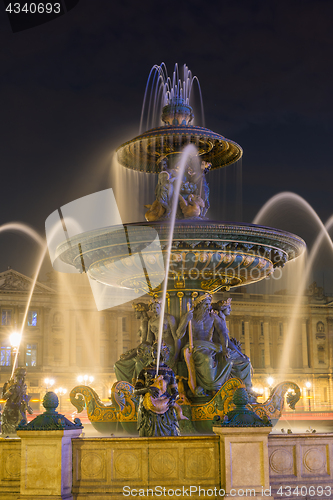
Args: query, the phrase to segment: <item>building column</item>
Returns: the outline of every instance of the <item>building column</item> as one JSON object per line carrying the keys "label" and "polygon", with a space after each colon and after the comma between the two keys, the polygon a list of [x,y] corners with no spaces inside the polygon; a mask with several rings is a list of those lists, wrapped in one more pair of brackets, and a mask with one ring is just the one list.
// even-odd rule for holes
{"label": "building column", "polygon": [[122,323],[122,317],[118,317],[117,320],[117,359],[119,359],[121,355],[122,353],[123,355],[123,342]]}
{"label": "building column", "polygon": [[308,368],[309,366],[308,353],[307,330],[307,325],[306,318],[302,318],[301,334],[302,346],[302,362],[303,368]]}
{"label": "building column", "polygon": [[70,309],[68,317],[69,327],[69,339],[70,343],[69,354],[69,362],[70,366],[76,366],[77,362],[76,357],[76,350],[77,346],[76,337],[76,317],[73,311],[71,310]]}
{"label": "building column", "polygon": [[270,368],[271,366],[270,347],[269,328],[269,324],[268,320],[264,320],[263,326],[264,328],[264,340],[265,360],[265,368]]}
{"label": "building column", "polygon": [[328,354],[328,362],[329,370],[331,371],[333,367],[333,318],[331,317],[327,317],[328,340],[329,351]]}
{"label": "building column", "polygon": [[[283,347],[283,354],[284,358],[283,362],[285,367],[288,368],[290,368],[290,352],[288,348],[288,350]],[[284,347],[287,340],[288,324],[286,320],[283,320],[283,345]]]}
{"label": "building column", "polygon": [[249,319],[247,316],[244,321],[244,327],[245,345],[245,352],[246,356],[251,357],[250,346],[250,332],[249,323]]}
{"label": "building column", "polygon": [[101,338],[100,329],[100,315],[98,312],[94,312],[93,315],[94,321],[93,319],[94,327],[94,334],[95,354],[95,360],[98,360],[97,366],[101,366],[100,359],[100,336]]}

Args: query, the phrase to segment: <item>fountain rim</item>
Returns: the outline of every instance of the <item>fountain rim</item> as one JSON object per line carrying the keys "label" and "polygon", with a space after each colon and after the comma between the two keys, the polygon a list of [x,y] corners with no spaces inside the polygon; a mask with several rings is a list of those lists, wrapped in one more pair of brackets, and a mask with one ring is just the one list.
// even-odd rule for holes
{"label": "fountain rim", "polygon": [[[180,125],[174,126],[167,125],[151,129],[122,144],[115,150],[118,155],[118,160],[121,164],[123,166],[130,169],[137,170],[137,168],[124,163],[119,158],[119,154],[126,148],[147,139],[175,136],[191,136],[191,137],[212,139],[219,142],[221,144],[227,144],[228,149],[232,146],[236,152],[230,158],[219,165],[212,165],[212,171],[235,163],[243,157],[243,150],[239,144],[234,141],[223,136],[207,128],[191,125]],[[148,173],[159,173],[160,169],[153,170],[149,169],[145,170],[139,170]],[[165,154],[165,156],[169,156],[171,154],[182,154],[181,150],[178,152]],[[209,153],[205,152],[198,155],[203,157]]]}
{"label": "fountain rim", "polygon": [[[182,235],[176,230],[182,228],[186,229],[205,230],[226,230],[225,239],[219,241],[226,241],[229,243],[241,243],[266,246],[283,252],[287,255],[289,254],[279,245],[275,245],[273,243],[265,243],[258,241],[245,240],[232,238],[228,241],[228,233],[243,231],[243,235],[250,235],[252,229],[254,239],[262,237],[271,238],[276,241],[276,238],[282,244],[281,237],[289,240],[290,246],[293,242],[294,251],[296,248],[297,252],[294,258],[296,258],[303,254],[306,248],[306,243],[302,238],[290,232],[283,230],[260,225],[240,222],[239,223],[222,221],[180,219],[182,220],[176,220],[173,241],[182,240]],[[146,222],[148,221],[127,223],[104,227],[86,231],[77,235],[73,236],[59,244],[56,251],[56,258],[58,258],[68,249],[68,245],[74,244],[78,239],[82,243],[88,237],[97,236],[101,237],[107,234],[112,228],[112,232],[116,232],[122,230],[126,227],[138,228],[143,227],[149,227],[156,230],[159,229],[163,230],[168,228],[170,224],[167,220]],[[187,241],[216,241],[216,237],[212,236],[206,240],[198,234],[198,237],[194,239],[185,235]],[[162,235],[159,233],[159,238],[163,240]],[[288,255],[288,261],[291,260]]]}

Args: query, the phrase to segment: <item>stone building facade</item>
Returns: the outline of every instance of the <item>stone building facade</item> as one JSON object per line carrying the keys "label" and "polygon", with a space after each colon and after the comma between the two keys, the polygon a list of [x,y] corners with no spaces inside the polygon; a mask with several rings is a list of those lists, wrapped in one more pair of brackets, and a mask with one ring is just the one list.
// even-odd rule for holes
{"label": "stone building facade", "polygon": [[[0,275],[0,301],[1,313],[0,336],[0,385],[10,377],[13,352],[10,342],[10,333],[20,329],[26,313],[21,344],[18,355],[19,365],[27,367],[27,385],[36,409],[48,386],[44,379],[55,379],[52,389],[61,387],[67,389],[67,395],[62,397],[62,412],[74,410],[68,399],[69,392],[78,382],[78,376],[89,375],[95,377],[92,385],[102,400],[107,400],[111,386],[115,381],[113,365],[121,354],[139,343],[137,333],[139,326],[130,303],[123,306],[98,312],[96,307],[86,275],[63,275],[52,272],[46,282],[37,282],[30,304],[27,306],[33,280],[9,268]],[[213,300],[232,297],[232,313],[228,320],[230,334],[242,342],[243,352],[250,356],[254,370],[253,385],[266,398],[269,393],[269,386],[286,379],[299,384],[303,396],[296,409],[301,410],[330,411],[333,395],[332,379],[333,361],[333,297],[327,297],[315,283],[309,287],[306,295],[298,299],[285,293],[270,295],[253,294],[242,291],[217,294]]]}

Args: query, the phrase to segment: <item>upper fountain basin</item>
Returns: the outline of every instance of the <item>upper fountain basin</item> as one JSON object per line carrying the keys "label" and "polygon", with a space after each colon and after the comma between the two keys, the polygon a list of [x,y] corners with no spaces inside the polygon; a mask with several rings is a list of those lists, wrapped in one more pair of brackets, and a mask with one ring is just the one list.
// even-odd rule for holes
{"label": "upper fountain basin", "polygon": [[[189,290],[214,292],[259,281],[273,273],[274,269],[298,257],[306,248],[305,242],[297,236],[286,231],[244,223],[227,223],[211,221],[187,221],[181,220],[176,222],[173,238],[169,275],[168,290]],[[158,291],[164,279],[165,271],[164,265],[168,238],[169,224],[164,222],[135,223],[109,228],[104,228],[80,234],[59,245],[56,252],[60,260],[88,273],[90,277],[101,283],[112,286],[150,291]]]}
{"label": "upper fountain basin", "polygon": [[243,153],[242,149],[237,143],[218,134],[206,128],[188,125],[171,125],[152,129],[147,131],[131,140],[121,145],[117,150],[117,156],[118,162],[123,166],[135,170],[150,173],[159,173],[162,169],[162,160],[167,157],[181,153],[185,146],[189,144],[195,145],[198,150],[198,155],[201,160],[211,164],[211,169],[215,169],[227,166],[233,164],[241,158]]}

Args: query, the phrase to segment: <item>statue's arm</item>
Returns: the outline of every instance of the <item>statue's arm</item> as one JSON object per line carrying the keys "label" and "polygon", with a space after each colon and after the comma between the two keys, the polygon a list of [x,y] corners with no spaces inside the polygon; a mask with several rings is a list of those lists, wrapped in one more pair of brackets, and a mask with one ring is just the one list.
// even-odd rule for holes
{"label": "statue's arm", "polygon": [[141,343],[145,343],[147,341],[148,331],[148,322],[147,320],[143,320],[138,332],[138,335],[141,340]]}
{"label": "statue's arm", "polygon": [[154,343],[155,339],[155,335],[150,326],[149,322],[148,321],[147,332],[146,339],[146,343],[150,344],[151,346]]}
{"label": "statue's arm", "polygon": [[178,386],[174,373],[173,374],[169,383],[168,390],[170,394],[169,407],[173,407],[177,398],[178,398],[179,394],[178,390]]}
{"label": "statue's arm", "polygon": [[134,358],[137,354],[137,348],[133,348],[122,354],[121,353],[120,359],[123,360],[128,360]]}
{"label": "statue's arm", "polygon": [[184,336],[186,332],[187,327],[190,320],[192,320],[193,316],[193,311],[189,311],[187,312],[181,316],[180,321],[178,328],[176,332],[176,335],[178,339],[182,339]]}
{"label": "statue's arm", "polygon": [[174,355],[174,362],[176,362],[178,358],[180,351],[181,344],[181,340],[177,335],[176,321],[174,317],[170,315],[169,318],[169,325],[174,341],[175,354]]}
{"label": "statue's arm", "polygon": [[142,395],[146,394],[148,392],[154,397],[158,396],[159,392],[158,388],[153,386],[146,387],[145,384],[145,369],[142,369],[137,379],[134,389],[134,394],[135,396]]}
{"label": "statue's arm", "polygon": [[223,350],[224,353],[228,353],[229,341],[229,332],[226,323],[225,319],[223,319],[215,313],[214,314],[214,327],[218,334],[220,342],[222,346]]}

